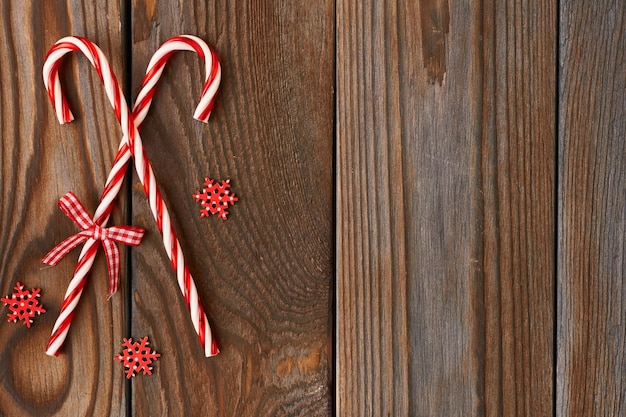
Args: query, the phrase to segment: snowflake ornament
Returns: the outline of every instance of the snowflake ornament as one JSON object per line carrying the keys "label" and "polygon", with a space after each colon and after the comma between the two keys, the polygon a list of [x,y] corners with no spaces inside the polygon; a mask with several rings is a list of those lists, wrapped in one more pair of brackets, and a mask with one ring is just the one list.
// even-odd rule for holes
{"label": "snowflake ornament", "polygon": [[152,366],[149,366],[161,355],[154,351],[153,352],[149,346],[148,337],[146,336],[138,342],[133,342],[132,338],[123,340],[124,351],[115,356],[114,360],[123,364],[126,369],[127,380],[133,377],[142,370],[144,375],[151,375]]}
{"label": "snowflake ornament", "polygon": [[239,199],[230,190],[230,179],[224,180],[219,183],[213,180],[214,179],[205,178],[204,187],[201,192],[197,191],[193,196],[197,202],[200,202],[203,208],[200,212],[202,217],[207,217],[211,214],[218,214],[223,221],[227,219],[229,205],[233,205]]}
{"label": "snowflake ornament", "polygon": [[40,289],[24,290],[24,286],[18,281],[14,287],[16,292],[7,297],[3,297],[0,299],[11,311],[11,313],[7,314],[9,322],[17,322],[18,319],[23,321],[25,325],[29,328],[33,322],[32,318],[36,315],[47,312],[39,302]]}

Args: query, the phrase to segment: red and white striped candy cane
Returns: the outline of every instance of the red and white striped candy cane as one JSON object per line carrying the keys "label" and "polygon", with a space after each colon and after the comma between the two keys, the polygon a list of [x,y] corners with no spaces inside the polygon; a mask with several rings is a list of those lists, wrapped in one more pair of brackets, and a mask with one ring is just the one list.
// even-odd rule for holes
{"label": "red and white striped candy cane", "polygon": [[[157,82],[167,61],[177,50],[195,51],[206,63],[206,79],[200,102],[194,115],[196,119],[207,122],[220,81],[221,69],[215,53],[205,42],[194,36],[185,35],[175,37],[165,42],[155,54],[148,67],[133,113],[129,115],[127,104],[111,68],[101,50],[86,38],[69,37],[59,40],[49,51],[44,67],[44,81],[60,123],[72,121],[73,117],[60,86],[58,69],[61,58],[66,54],[73,51],[83,52],[94,66],[103,82],[108,96],[123,130],[124,135],[93,220],[104,227],[111,212],[113,203],[120,189],[129,158],[133,155],[139,177],[150,200],[150,205],[162,235],[166,250],[177,275],[178,282],[191,315],[193,324],[207,357],[216,355],[219,351],[211,333],[209,324],[192,277],[185,264],[184,257],[159,190],[151,167],[143,148],[137,128],[144,120],[150,106]],[[97,249],[97,242],[89,239],[83,248],[73,277],[66,293],[65,298],[46,351],[50,355],[57,355],[66,337],[73,315],[86,281],[86,276],[93,263]]]}

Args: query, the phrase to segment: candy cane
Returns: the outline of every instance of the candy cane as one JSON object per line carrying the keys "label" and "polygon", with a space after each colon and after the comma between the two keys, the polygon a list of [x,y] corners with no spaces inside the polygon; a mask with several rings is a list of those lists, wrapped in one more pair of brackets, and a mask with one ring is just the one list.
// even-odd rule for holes
{"label": "candy cane", "polygon": [[[154,174],[146,155],[137,128],[144,120],[150,106],[155,89],[167,61],[175,52],[181,50],[194,51],[205,61],[206,79],[199,104],[193,117],[204,122],[208,120],[220,82],[221,70],[216,54],[200,38],[186,35],[175,37],[165,42],[154,55],[148,67],[133,113],[129,114],[128,106],[111,68],[101,50],[87,39],[76,37],[69,37],[59,40],[48,53],[44,66],[44,82],[61,125],[74,119],[61,89],[58,73],[61,58],[71,51],[81,51],[96,69],[105,86],[106,93],[114,109],[124,135],[93,220],[102,226],[106,225],[115,199],[119,191],[129,159],[133,156],[139,178],[150,201],[150,206],[162,236],[166,251],[176,272],[179,285],[189,309],[193,324],[207,357],[216,355],[219,351],[215,342],[194,282],[185,263],[183,254],[155,179]],[[46,351],[50,355],[57,355],[67,335],[72,318],[86,282],[86,276],[94,261],[98,243],[90,238],[84,246],[68,289]]]}

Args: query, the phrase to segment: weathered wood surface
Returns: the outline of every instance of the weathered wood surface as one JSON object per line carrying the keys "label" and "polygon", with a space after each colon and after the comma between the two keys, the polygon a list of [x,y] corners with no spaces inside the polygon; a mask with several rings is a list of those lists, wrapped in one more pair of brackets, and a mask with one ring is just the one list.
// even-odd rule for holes
{"label": "weathered wood surface", "polygon": [[337,302],[337,415],[379,416],[432,415],[552,415],[555,206],[555,70],[556,2],[519,1],[474,3],[434,1],[380,3],[337,0]]}
{"label": "weathered wood surface", "polygon": [[[334,48],[333,2],[234,1],[133,2],[133,85],[138,87],[152,52],[168,37],[189,32],[200,36],[215,48],[222,64],[223,82],[208,125],[191,119],[204,80],[204,66],[194,53],[179,53],[169,64],[141,133],[200,292],[222,351],[216,358],[204,358],[142,190],[135,187],[133,206],[135,222],[151,231],[139,249],[133,251],[133,336],[149,335],[162,355],[153,376],[134,380],[133,405],[135,415],[326,416],[331,411],[332,325],[333,218],[332,175]],[[217,179],[229,178],[240,200],[231,210],[227,222],[214,217],[201,219],[191,194],[202,185],[205,176]]]}
{"label": "weathered wood surface", "polygon": [[626,388],[625,357],[625,337],[626,333],[624,295],[625,251],[624,247],[626,212],[626,62],[624,52],[626,48],[626,4],[614,1],[576,1],[564,0],[561,4],[559,112],[559,175],[558,320],[557,411],[563,416],[600,415],[626,416],[624,392]]}
{"label": "weathered wood surface", "polygon": [[485,371],[486,415],[548,416],[553,414],[554,337],[556,189],[556,71],[557,1],[526,0],[506,3],[493,1],[483,9],[484,45],[483,130],[482,170],[484,201],[484,265],[485,356],[481,365]]}
{"label": "weathered wood surface", "polygon": [[[0,14],[0,132],[0,294],[10,294],[16,281],[43,289],[42,300],[48,311],[29,328],[0,319],[0,416],[77,415],[114,416],[129,415],[332,415],[348,416],[467,415],[623,415],[624,309],[622,305],[626,100],[624,4],[607,0],[582,2],[522,0],[465,3],[456,0],[275,2],[128,1],[133,22],[124,22],[118,2],[8,2]],[[40,74],[46,51],[60,36],[85,35],[101,46],[121,80],[131,76],[135,95],[151,55],[165,38],[182,33],[198,34],[216,48],[223,66],[223,85],[208,125],[192,120],[205,69],[193,53],[179,53],[167,68],[142,135],[223,352],[216,358],[204,359],[145,198],[134,177],[132,202],[121,199],[113,221],[123,223],[125,208],[133,210],[133,222],[149,229],[143,244],[132,252],[131,271],[123,271],[121,293],[106,302],[106,268],[99,255],[61,356],[52,359],[43,352],[78,256],[77,250],[52,269],[38,262],[46,251],[77,229],[56,207],[56,199],[72,189],[93,212],[120,139],[120,130],[96,73],[83,56],[65,59],[64,75],[77,121],[60,127],[46,96]],[[161,356],[151,377],[139,377],[127,386],[121,366],[112,360],[128,327],[133,338],[148,335]],[[200,218],[192,195],[206,176],[230,179],[240,199],[227,221]],[[132,66],[123,60],[123,45],[132,46]],[[332,284],[336,256],[337,286]]]}
{"label": "weathered wood surface", "polygon": [[[112,359],[118,349],[124,330],[123,288],[111,301],[107,301],[106,269],[102,257],[98,257],[91,277],[86,286],[62,354],[58,358],[47,357],[45,348],[78,256],[78,250],[73,252],[55,268],[46,267],[39,261],[45,253],[64,238],[77,232],[76,226],[57,208],[56,200],[68,191],[73,190],[91,212],[95,209],[120,139],[120,129],[95,71],[84,57],[74,54],[65,60],[62,80],[68,88],[76,121],[60,127],[46,94],[41,71],[46,52],[58,38],[72,33],[85,35],[95,41],[106,51],[116,72],[121,73],[121,54],[109,53],[118,49],[121,42],[118,2],[77,2],[47,1],[43,2],[6,2],[0,13],[0,106],[1,110],[0,187],[0,294],[10,294],[17,280],[29,287],[41,287],[43,303],[48,313],[36,318],[32,328],[6,321],[6,308],[2,308],[0,323],[0,415],[9,416],[75,415],[106,416],[125,415],[124,377],[120,367]],[[119,222],[122,216],[117,210],[112,221]]]}

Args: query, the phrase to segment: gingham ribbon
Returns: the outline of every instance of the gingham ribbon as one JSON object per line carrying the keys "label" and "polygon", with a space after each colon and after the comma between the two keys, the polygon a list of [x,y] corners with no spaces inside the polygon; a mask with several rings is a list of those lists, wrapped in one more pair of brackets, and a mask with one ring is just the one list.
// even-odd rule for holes
{"label": "gingham ribbon", "polygon": [[85,208],[73,192],[69,192],[58,201],[59,207],[82,231],[65,239],[44,256],[42,262],[52,266],[56,264],[75,247],[89,239],[102,242],[107,262],[109,283],[109,296],[117,292],[119,280],[120,260],[119,250],[114,242],[121,243],[130,246],[138,246],[146,230],[135,226],[115,226],[104,228],[97,224],[89,216]]}

